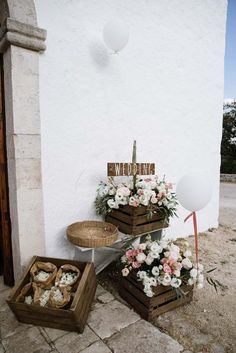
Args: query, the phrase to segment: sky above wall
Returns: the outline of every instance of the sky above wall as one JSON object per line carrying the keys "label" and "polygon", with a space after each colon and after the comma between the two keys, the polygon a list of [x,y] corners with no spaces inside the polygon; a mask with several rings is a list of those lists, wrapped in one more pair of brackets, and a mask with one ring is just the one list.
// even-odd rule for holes
{"label": "sky above wall", "polygon": [[225,81],[224,96],[227,100],[227,98],[236,98],[236,0],[228,0],[228,11],[227,20],[226,41],[225,64]]}

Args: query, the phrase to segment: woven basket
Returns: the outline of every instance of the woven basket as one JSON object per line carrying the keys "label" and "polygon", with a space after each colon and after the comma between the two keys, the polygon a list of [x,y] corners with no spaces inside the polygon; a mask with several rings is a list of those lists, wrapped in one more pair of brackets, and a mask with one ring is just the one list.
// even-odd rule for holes
{"label": "woven basket", "polygon": [[118,235],[118,231],[117,227],[111,224],[106,222],[94,221],[84,221],[82,222],[78,222],[70,225],[67,229],[67,236],[70,242],[74,244],[79,246],[92,248],[101,247],[107,246],[113,244],[116,240]]}

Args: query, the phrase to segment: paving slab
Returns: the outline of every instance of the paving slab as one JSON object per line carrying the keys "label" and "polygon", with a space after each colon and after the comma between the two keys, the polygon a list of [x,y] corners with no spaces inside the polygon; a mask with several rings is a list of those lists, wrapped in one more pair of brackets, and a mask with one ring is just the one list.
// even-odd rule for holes
{"label": "paving slab", "polygon": [[7,353],[47,353],[51,352],[51,348],[44,339],[37,328],[36,327],[32,327],[28,329],[21,332],[19,332],[3,340],[2,343]]}
{"label": "paving slab", "polygon": [[78,353],[82,351],[80,350],[83,350],[99,339],[94,333],[87,325],[84,330],[83,334],[80,334],[73,332],[63,336],[62,337],[57,339],[54,344],[59,353]]}
{"label": "paving slab", "polygon": [[8,297],[11,291],[11,290],[12,289],[8,288],[3,290],[0,292],[0,307],[5,304],[6,304],[6,300]]}
{"label": "paving slab", "polygon": [[108,291],[104,293],[103,293],[99,295],[98,294],[97,300],[99,303],[106,304],[110,302],[115,299],[113,295],[109,292]]}
{"label": "paving slab", "polygon": [[51,341],[53,342],[57,339],[61,337],[65,336],[65,335],[70,333],[69,331],[61,330],[57,329],[49,328],[44,327],[43,329],[46,333]]}
{"label": "paving slab", "polygon": [[178,353],[182,352],[184,348],[176,341],[169,336],[161,332],[149,322],[141,320],[123,329],[121,332],[116,334],[109,339],[108,338],[107,344],[112,351],[116,353]]}
{"label": "paving slab", "polygon": [[110,337],[110,336],[131,324],[141,319],[133,310],[131,310],[126,306],[115,300],[114,300],[109,303],[105,304],[91,312],[89,315],[87,323],[98,336],[103,339]]}
{"label": "paving slab", "polygon": [[0,308],[0,319],[1,317],[0,324],[0,335],[1,339],[11,336],[17,333],[32,327],[32,325],[29,325],[18,322],[18,321],[10,309],[7,304],[3,304]]}
{"label": "paving slab", "polygon": [[84,350],[79,353],[112,353],[112,351],[108,348],[106,344],[101,341],[98,341],[94,343],[90,346]]}
{"label": "paving slab", "polygon": [[0,353],[5,353],[5,351],[1,343],[0,344]]}

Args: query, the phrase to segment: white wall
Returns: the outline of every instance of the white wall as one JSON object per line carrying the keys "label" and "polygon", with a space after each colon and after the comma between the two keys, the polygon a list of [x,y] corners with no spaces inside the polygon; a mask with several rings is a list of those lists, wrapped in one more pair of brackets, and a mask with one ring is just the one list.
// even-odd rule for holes
{"label": "white wall", "polygon": [[[46,52],[40,56],[40,76],[43,183],[47,255],[71,256],[64,237],[66,226],[75,221],[95,218],[93,203],[97,184],[101,180],[106,178],[106,162],[111,161],[130,161],[133,138],[138,141],[138,162],[155,162],[157,171],[161,177],[164,172],[169,181],[177,182],[182,175],[194,169],[206,169],[211,179],[213,188],[213,197],[206,209],[199,213],[199,231],[218,226],[220,148],[222,116],[224,48],[225,32],[226,0],[119,0],[59,0],[35,0],[39,25],[48,31]],[[130,26],[130,40],[126,48],[118,55],[110,55],[103,43],[101,34],[105,23],[115,17],[121,18]],[[173,221],[168,233],[172,237],[187,235],[192,233],[192,223],[183,224],[183,218],[187,213],[184,209],[179,209],[179,218]]]}

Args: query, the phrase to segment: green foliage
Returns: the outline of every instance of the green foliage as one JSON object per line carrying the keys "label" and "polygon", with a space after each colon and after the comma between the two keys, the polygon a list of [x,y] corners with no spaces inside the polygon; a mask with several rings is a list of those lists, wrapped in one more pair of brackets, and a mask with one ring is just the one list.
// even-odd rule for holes
{"label": "green foliage", "polygon": [[230,103],[224,105],[223,126],[223,131],[221,147],[221,154],[222,158],[221,163],[221,173],[232,174],[236,174],[236,99]]}

